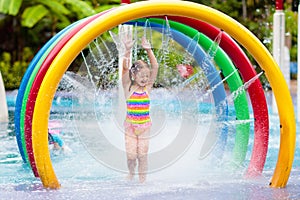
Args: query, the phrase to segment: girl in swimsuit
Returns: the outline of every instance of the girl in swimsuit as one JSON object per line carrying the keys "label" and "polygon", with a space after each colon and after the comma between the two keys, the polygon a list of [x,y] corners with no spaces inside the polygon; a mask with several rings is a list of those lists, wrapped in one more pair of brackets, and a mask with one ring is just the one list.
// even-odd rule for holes
{"label": "girl in swimsuit", "polygon": [[123,41],[125,48],[125,53],[123,61],[122,83],[127,106],[127,115],[124,123],[125,131],[125,145],[127,157],[127,163],[129,171],[128,179],[133,179],[135,172],[135,168],[138,161],[138,167],[139,181],[143,183],[146,179],[146,176],[148,165],[149,134],[151,125],[152,125],[149,113],[150,105],[150,101],[149,94],[155,81],[158,71],[158,64],[150,45],[144,36],[142,39],[142,47],[147,53],[151,66],[151,70],[147,63],[142,60],[137,60],[130,68],[130,55],[134,42],[130,38],[125,36]]}

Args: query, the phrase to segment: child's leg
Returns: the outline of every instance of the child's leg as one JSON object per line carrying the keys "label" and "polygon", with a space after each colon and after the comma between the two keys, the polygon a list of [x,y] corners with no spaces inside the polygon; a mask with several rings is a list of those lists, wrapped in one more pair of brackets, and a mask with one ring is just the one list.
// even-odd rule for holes
{"label": "child's leg", "polygon": [[132,131],[127,131],[126,129],[125,140],[125,145],[127,157],[127,165],[129,170],[129,174],[128,178],[131,179],[133,178],[135,170],[137,157],[137,138],[133,133]]}
{"label": "child's leg", "polygon": [[148,168],[148,159],[149,141],[149,134],[150,130],[148,128],[145,132],[141,133],[138,137],[138,145],[137,143],[138,151],[138,158],[139,164],[138,168],[139,174],[139,178],[140,182],[144,182],[146,179],[146,175]]}

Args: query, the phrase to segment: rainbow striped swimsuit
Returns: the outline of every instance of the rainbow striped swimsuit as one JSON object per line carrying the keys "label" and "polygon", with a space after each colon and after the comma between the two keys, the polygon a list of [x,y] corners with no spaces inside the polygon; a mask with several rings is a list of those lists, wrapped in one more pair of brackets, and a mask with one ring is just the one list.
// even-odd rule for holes
{"label": "rainbow striped swimsuit", "polygon": [[143,124],[151,122],[150,115],[149,116],[150,105],[150,101],[149,96],[146,91],[145,91],[141,93],[135,92],[131,95],[127,101],[127,111],[126,122],[136,125],[143,125]]}

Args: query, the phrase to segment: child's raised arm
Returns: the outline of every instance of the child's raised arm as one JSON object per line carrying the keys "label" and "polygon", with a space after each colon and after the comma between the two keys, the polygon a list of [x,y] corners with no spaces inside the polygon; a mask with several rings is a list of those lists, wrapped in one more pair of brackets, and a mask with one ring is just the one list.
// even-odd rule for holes
{"label": "child's raised arm", "polygon": [[123,60],[123,62],[122,67],[123,65],[122,74],[122,79],[123,87],[126,87],[126,85],[130,84],[131,81],[129,76],[130,60],[131,50],[133,46],[134,42],[131,37],[131,36],[126,34],[126,36],[124,38],[123,42],[125,50]]}
{"label": "child's raised arm", "polygon": [[142,47],[146,50],[148,57],[150,61],[151,67],[151,73],[150,80],[149,82],[151,87],[152,87],[156,79],[158,72],[158,68],[159,66],[156,58],[151,48],[151,46],[149,42],[144,36],[142,39]]}

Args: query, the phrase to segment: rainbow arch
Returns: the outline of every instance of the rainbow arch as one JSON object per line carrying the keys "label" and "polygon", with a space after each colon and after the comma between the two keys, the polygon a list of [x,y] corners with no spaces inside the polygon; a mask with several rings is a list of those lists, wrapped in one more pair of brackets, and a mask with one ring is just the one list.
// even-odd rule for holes
{"label": "rainbow arch", "polygon": [[[273,187],[284,187],[287,183],[293,160],[295,147],[295,136],[296,131],[293,106],[287,86],[279,68],[268,51],[252,33],[231,18],[211,8],[198,4],[187,2],[147,1],[149,2],[141,2],[123,6],[96,17],[80,30],[77,31],[72,38],[69,38],[53,60],[42,81],[37,94],[32,121],[32,146],[37,170],[42,182],[45,187],[54,188],[59,188],[60,186],[52,166],[48,149],[47,132],[49,115],[52,101],[58,84],[64,73],[72,61],[87,44],[99,35],[112,28],[122,23],[132,20],[149,16],[169,15],[172,16],[182,16],[198,20],[202,20],[219,28],[226,32],[247,49],[256,60],[264,71],[273,89],[277,103],[280,119],[281,134],[279,155],[277,164],[270,185]],[[61,63],[67,64],[63,67]],[[45,100],[46,97],[49,101]]]}

